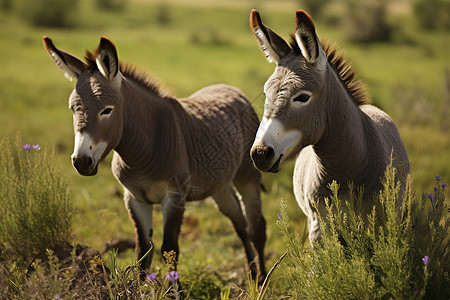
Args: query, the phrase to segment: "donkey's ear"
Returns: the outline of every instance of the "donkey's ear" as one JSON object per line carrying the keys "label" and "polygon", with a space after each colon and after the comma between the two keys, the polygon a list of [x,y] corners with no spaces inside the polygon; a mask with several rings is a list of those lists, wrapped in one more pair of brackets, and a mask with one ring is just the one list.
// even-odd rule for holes
{"label": "donkey's ear", "polygon": [[117,52],[115,47],[113,43],[109,39],[105,37],[101,37],[100,43],[97,49],[97,53],[96,63],[99,70],[104,77],[112,81],[117,75],[119,70],[119,65]]}
{"label": "donkey's ear", "polygon": [[323,49],[320,43],[315,31],[315,27],[311,18],[306,12],[302,10],[298,10],[296,13],[296,26],[295,39],[302,53],[306,60],[314,66],[319,71],[324,71],[326,66],[327,59]]}
{"label": "donkey's ear", "polygon": [[283,39],[270,29],[262,23],[259,12],[252,9],[250,17],[250,25],[254,35],[256,37],[260,47],[263,51],[266,57],[269,62],[274,62],[278,63],[280,59],[287,55],[291,50],[289,46]]}
{"label": "donkey's ear", "polygon": [[85,64],[80,59],[73,55],[69,53],[59,49],[55,47],[51,39],[45,36],[44,35],[43,39],[45,47],[50,56],[64,75],[64,76],[70,80],[73,80],[74,78],[78,78],[85,68]]}

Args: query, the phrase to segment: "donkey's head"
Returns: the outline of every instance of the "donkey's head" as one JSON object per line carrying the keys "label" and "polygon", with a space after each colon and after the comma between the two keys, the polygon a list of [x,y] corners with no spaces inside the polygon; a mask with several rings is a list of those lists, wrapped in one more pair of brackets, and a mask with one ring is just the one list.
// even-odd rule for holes
{"label": "donkey's head", "polygon": [[299,10],[296,14],[296,30],[289,45],[279,36],[263,24],[259,14],[256,10],[252,10],[250,20],[252,30],[261,48],[269,61],[277,64],[274,72],[264,85],[264,92],[266,97],[264,109],[264,114],[251,150],[251,157],[256,167],[262,171],[277,172],[285,160],[293,158],[306,146],[314,144],[319,140],[324,130],[325,122],[324,101],[326,96],[324,92],[327,63],[327,58],[315,32],[314,24],[307,13]]}
{"label": "donkey's head", "polygon": [[75,135],[74,151],[72,155],[72,162],[77,171],[82,175],[93,175],[97,174],[98,163],[114,148],[118,145],[122,132],[122,100],[120,91],[121,87],[122,76],[119,70],[119,64],[115,46],[109,39],[102,37],[95,54],[87,52],[86,63],[73,55],[57,48],[48,37],[43,37],[44,44],[47,51],[58,67],[69,80],[76,79],[76,85],[69,99],[69,107],[72,111]]}

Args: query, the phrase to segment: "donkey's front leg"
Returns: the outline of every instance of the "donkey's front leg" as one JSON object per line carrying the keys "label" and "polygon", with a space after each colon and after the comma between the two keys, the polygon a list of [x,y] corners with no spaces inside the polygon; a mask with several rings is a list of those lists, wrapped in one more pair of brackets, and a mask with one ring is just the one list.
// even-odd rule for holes
{"label": "donkey's front leg", "polygon": [[[153,224],[153,205],[136,199],[131,192],[125,189],[124,196],[124,201],[130,217],[134,224],[136,236],[136,254],[138,259],[140,259],[149,251],[152,246]],[[141,263],[141,268],[145,270],[149,268],[152,260],[153,253],[153,249],[145,258]]]}
{"label": "donkey's front leg", "polygon": [[183,216],[185,209],[185,198],[182,194],[177,191],[170,191],[164,199],[162,203],[163,217],[163,243],[161,249],[161,254],[170,253],[171,249],[175,252],[175,256],[173,262],[167,261],[166,257],[166,263],[173,263],[172,269],[175,270],[178,259],[179,251],[178,239],[179,237]]}

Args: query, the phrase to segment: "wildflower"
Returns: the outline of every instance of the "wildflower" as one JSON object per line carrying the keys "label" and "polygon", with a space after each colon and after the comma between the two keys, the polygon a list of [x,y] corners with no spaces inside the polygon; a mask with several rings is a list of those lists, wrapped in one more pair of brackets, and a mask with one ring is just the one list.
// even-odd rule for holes
{"label": "wildflower", "polygon": [[29,151],[31,149],[31,145],[30,144],[26,144],[22,147],[27,151]]}
{"label": "wildflower", "polygon": [[279,213],[278,216],[281,220],[282,218],[282,213]]}
{"label": "wildflower", "polygon": [[152,274],[148,274],[146,277],[146,280],[152,282],[154,282],[156,277],[156,273],[150,273]]}
{"label": "wildflower", "polygon": [[170,271],[167,276],[167,279],[172,282],[173,282],[179,278],[179,273],[176,271]]}
{"label": "wildflower", "polygon": [[438,182],[443,178],[441,176],[437,176],[435,177]]}
{"label": "wildflower", "polygon": [[41,148],[39,144],[34,145],[32,146],[35,150],[39,151]]}
{"label": "wildflower", "polygon": [[425,266],[426,265],[427,265],[429,261],[429,257],[428,256],[424,256],[422,259],[422,260]]}
{"label": "wildflower", "polygon": [[431,193],[427,195],[429,199],[433,202],[434,200],[434,194]]}
{"label": "wildflower", "polygon": [[443,185],[442,183],[442,187],[444,190],[447,185],[445,182]]}

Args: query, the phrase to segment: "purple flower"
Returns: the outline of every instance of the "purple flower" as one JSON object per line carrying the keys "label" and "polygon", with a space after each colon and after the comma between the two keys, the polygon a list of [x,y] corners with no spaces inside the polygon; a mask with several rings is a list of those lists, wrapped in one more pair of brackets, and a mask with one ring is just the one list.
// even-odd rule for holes
{"label": "purple flower", "polygon": [[32,146],[35,150],[39,151],[41,148],[39,144],[34,145]]}
{"label": "purple flower", "polygon": [[29,151],[31,149],[31,145],[30,144],[26,144],[22,147],[27,151]]}
{"label": "purple flower", "polygon": [[427,195],[430,200],[433,201],[434,201],[434,194],[431,193]]}
{"label": "purple flower", "polygon": [[281,220],[282,218],[282,213],[279,213],[278,216]]}
{"label": "purple flower", "polygon": [[443,185],[442,183],[442,187],[444,190],[447,185],[445,182]]}
{"label": "purple flower", "polygon": [[429,257],[428,256],[424,256],[422,259],[422,260],[425,266],[426,265],[427,265],[429,261]]}
{"label": "purple flower", "polygon": [[156,277],[156,273],[150,273],[152,274],[148,274],[146,277],[146,280],[152,282],[154,282]]}
{"label": "purple flower", "polygon": [[179,273],[176,271],[170,271],[167,276],[167,279],[172,282],[178,279],[179,277]]}
{"label": "purple flower", "polygon": [[438,182],[443,178],[441,176],[437,176],[435,177]]}

